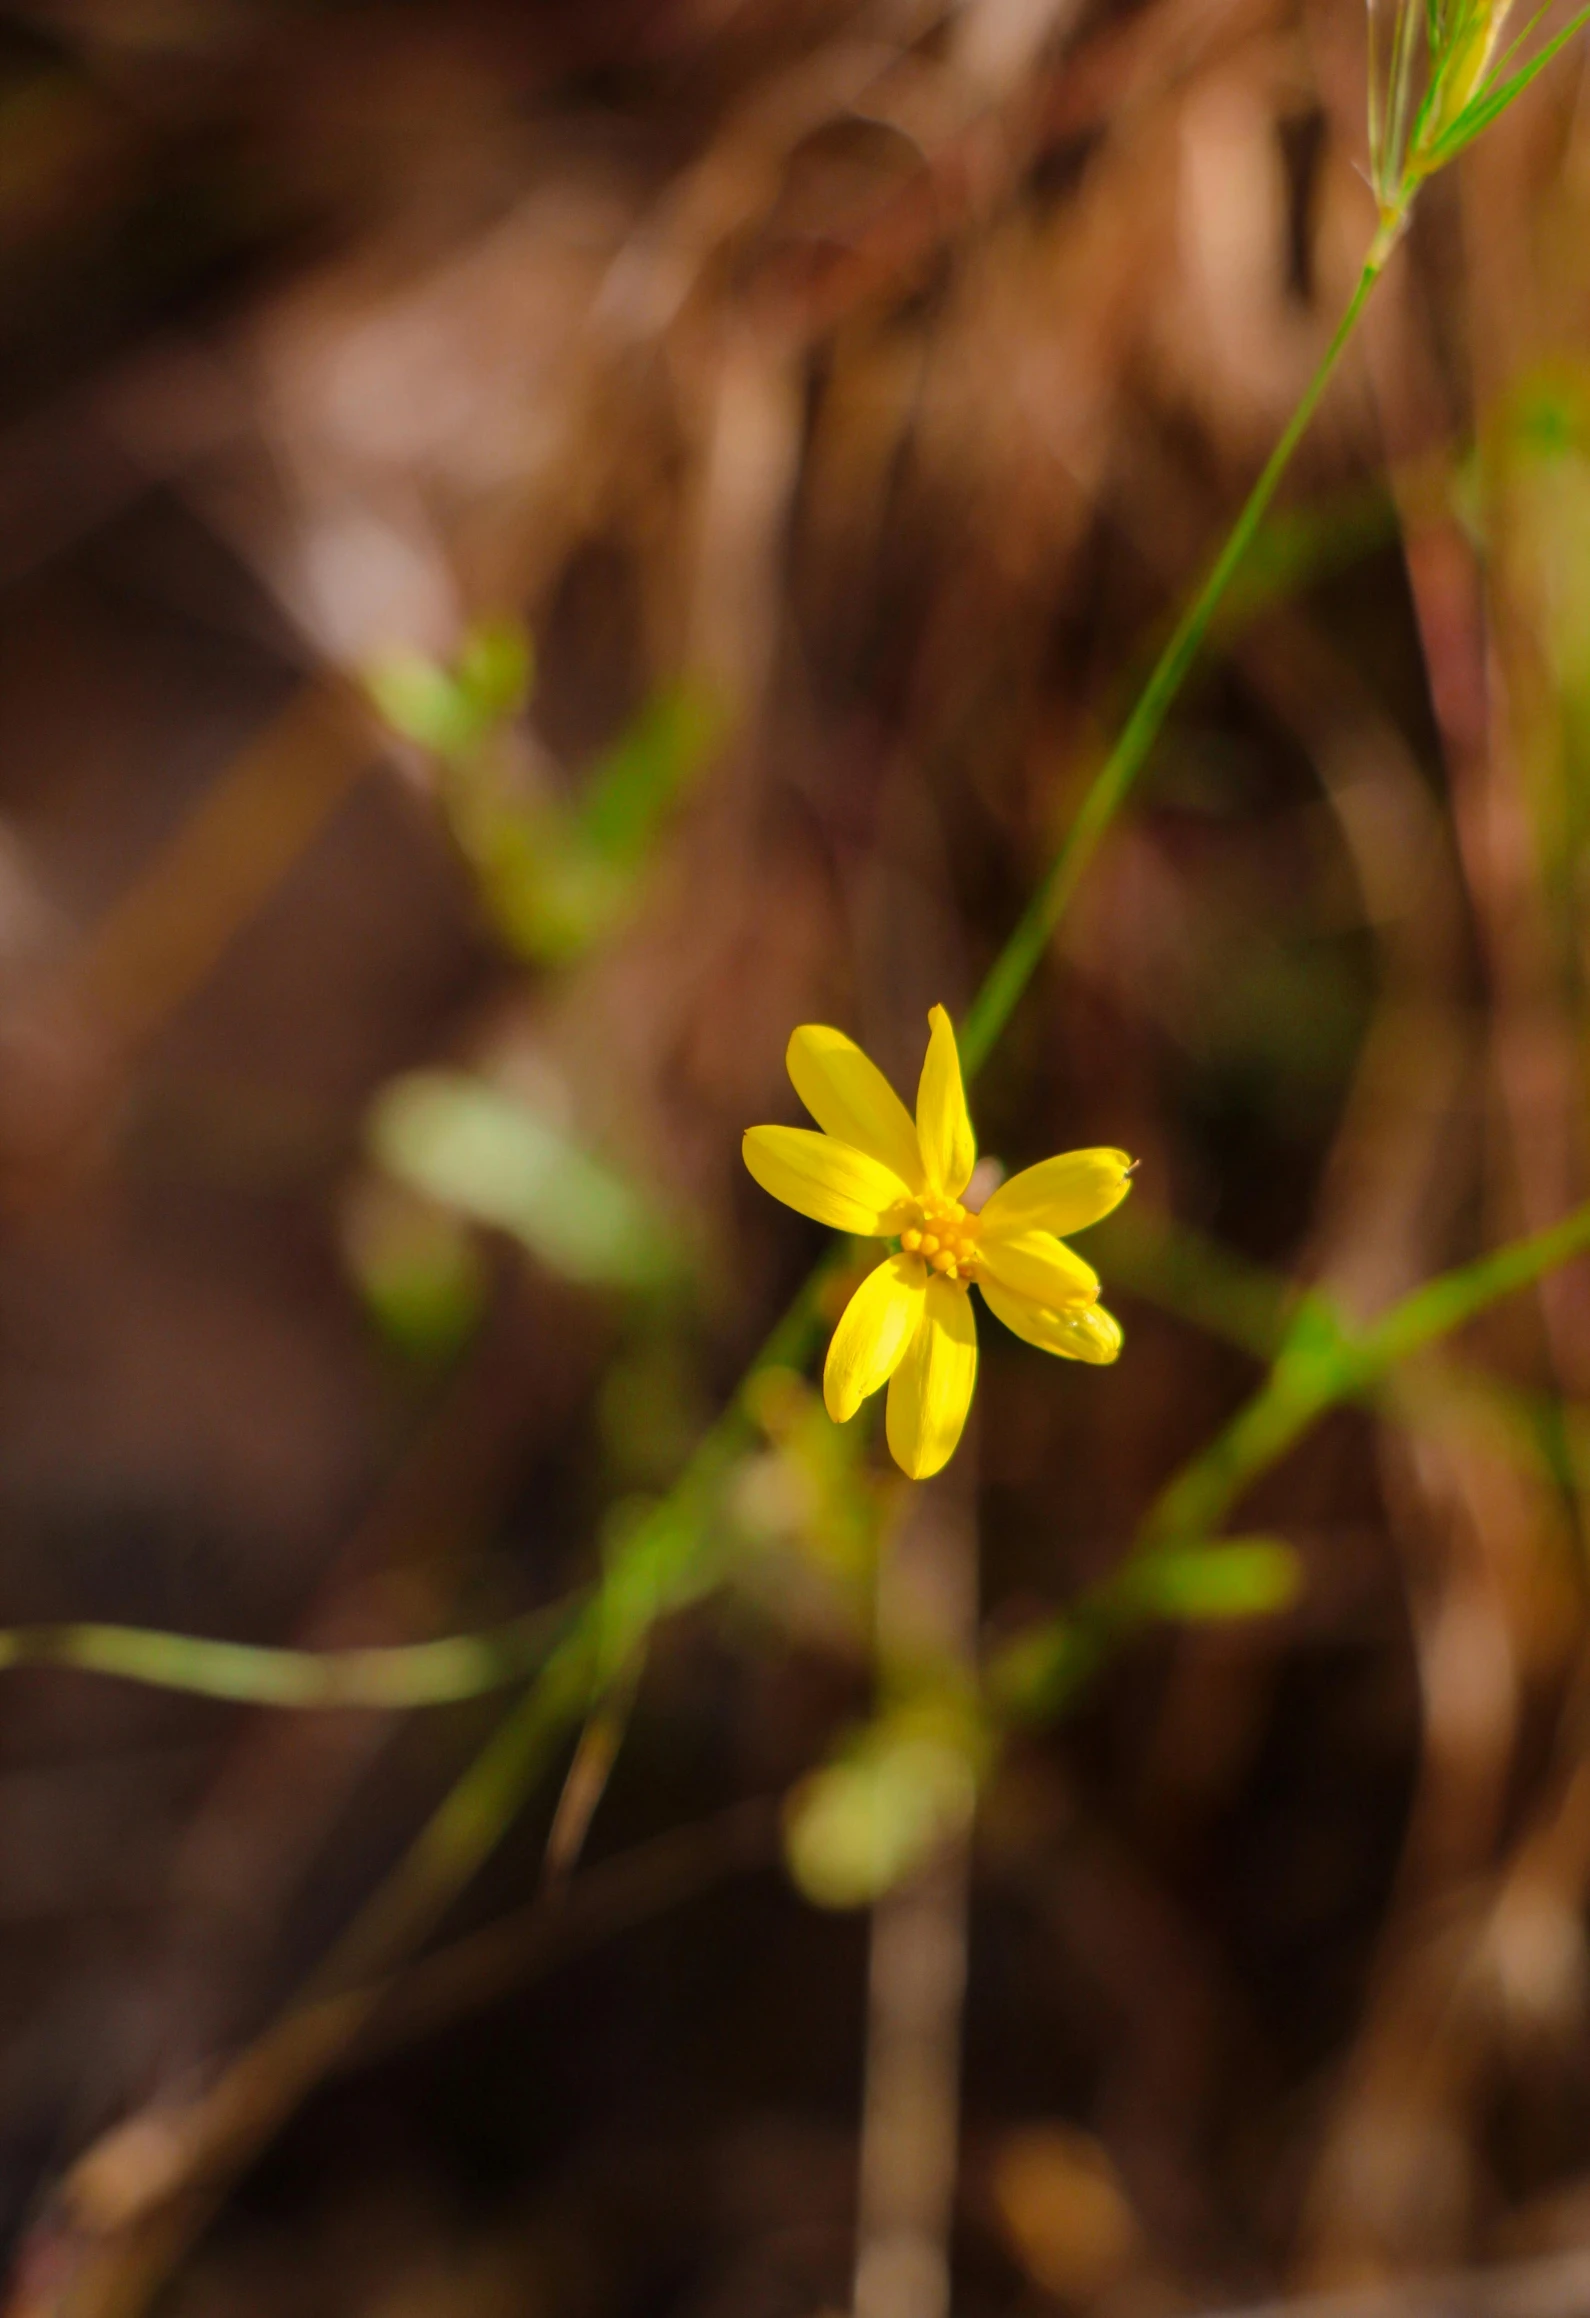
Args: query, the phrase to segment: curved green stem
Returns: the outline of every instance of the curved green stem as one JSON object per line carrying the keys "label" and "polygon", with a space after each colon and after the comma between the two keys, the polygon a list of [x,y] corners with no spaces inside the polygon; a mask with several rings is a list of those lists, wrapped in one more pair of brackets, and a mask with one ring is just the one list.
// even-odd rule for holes
{"label": "curved green stem", "polygon": [[1372,246],[1355,289],[1328,346],[1199,591],[1183,613],[1107,759],[1091,783],[1062,846],[979,989],[958,1035],[963,1070],[972,1076],[987,1059],[1039,963],[1085,871],[1139,775],[1204,642],[1220,603],[1250,548],[1284,474],[1357,327],[1392,245],[1383,227]]}

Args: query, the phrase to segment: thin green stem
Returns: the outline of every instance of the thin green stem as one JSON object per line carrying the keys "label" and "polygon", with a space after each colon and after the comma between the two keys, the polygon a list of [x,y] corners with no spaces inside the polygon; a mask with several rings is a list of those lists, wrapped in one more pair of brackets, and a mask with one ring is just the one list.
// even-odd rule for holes
{"label": "thin green stem", "polygon": [[[1112,1282],[1269,1366],[1284,1344],[1299,1300],[1296,1284],[1155,1211],[1127,1205],[1104,1228],[1105,1246],[1093,1249]],[[1577,1488],[1575,1473],[1590,1464],[1590,1412],[1562,1404],[1547,1393],[1504,1381],[1492,1372],[1449,1357],[1426,1374],[1436,1392],[1485,1407],[1525,1454],[1541,1456],[1564,1485]],[[1425,1406],[1425,1377],[1416,1396],[1410,1396],[1401,1383],[1398,1360],[1369,1376],[1355,1398],[1395,1425],[1406,1422]],[[1429,1291],[1421,1288],[1412,1304],[1415,1319]],[[1484,1261],[1487,1267],[1513,1255],[1510,1249]],[[1450,1282],[1441,1281],[1433,1289],[1443,1298]]]}
{"label": "thin green stem", "polygon": [[444,1798],[410,1848],[325,1957],[310,1986],[309,1998],[338,1992],[376,1975],[422,1940],[501,1841],[589,1698],[597,1654],[593,1623],[587,1609],[552,1653],[541,1673]]}
{"label": "thin green stem", "polygon": [[1530,1285],[1563,1264],[1590,1251],[1590,1208],[1587,1204],[1552,1226],[1426,1283],[1408,1295],[1356,1336],[1356,1356],[1361,1373],[1359,1387],[1455,1330],[1495,1302]]}
{"label": "thin green stem", "polygon": [[1131,790],[1198,655],[1225,594],[1251,546],[1278,487],[1358,325],[1390,250],[1379,234],[1331,340],[1202,585],[1177,624],[1104,765],[1092,781],[1063,844],[974,999],[958,1036],[963,1069],[971,1077],[985,1062],[1034,973],[1084,873]]}
{"label": "thin green stem", "polygon": [[622,1664],[652,1621],[657,1604],[674,1605],[701,1584],[712,1489],[752,1430],[748,1394],[755,1379],[771,1367],[800,1367],[817,1333],[820,1290],[839,1257],[834,1253],[817,1265],[747,1370],[733,1401],[703,1440],[666,1500],[645,1516],[595,1590],[491,1628],[415,1643],[319,1651],[257,1645],[105,1622],[67,1622],[0,1630],[0,1671],[32,1667],[74,1671],[232,1703],[304,1711],[343,1709],[396,1711],[457,1702],[515,1686],[542,1668],[570,1623],[599,1611],[604,1621],[603,1663]]}
{"label": "thin green stem", "polygon": [[[357,1918],[318,1974],[315,1988],[341,1986],[379,1970],[391,1957],[423,1936],[500,1840],[563,1737],[582,1721],[600,1730],[607,1701],[621,1701],[613,1741],[621,1735],[626,1689],[637,1677],[645,1637],[660,1618],[683,1606],[713,1582],[716,1489],[751,1428],[746,1391],[755,1375],[803,1356],[816,1322],[816,1299],[825,1268],[820,1264],[762,1347],[725,1413],[703,1438],[668,1498],[647,1512],[614,1552],[602,1581],[565,1615],[563,1629],[533,1682],[480,1755],[469,1765],[387,1882]],[[591,1769],[579,1799],[579,1832],[569,1828],[553,1862],[560,1874],[570,1867],[611,1765],[611,1756]]]}
{"label": "thin green stem", "polygon": [[1372,1389],[1396,1366],[1448,1335],[1490,1306],[1590,1249],[1589,1205],[1547,1229],[1418,1287],[1366,1328],[1352,1328],[1319,1298],[1306,1303],[1262,1389],[1160,1494],[1144,1525],[1144,1540],[1205,1535],[1225,1516],[1247,1488],[1328,1408]]}
{"label": "thin green stem", "polygon": [[335,1708],[398,1709],[458,1701],[510,1686],[529,1675],[550,1649],[561,1614],[557,1609],[531,1614],[493,1629],[413,1644],[321,1651],[258,1646],[107,1623],[69,1623],[0,1631],[0,1668],[35,1666],[66,1668],[221,1700],[303,1710]]}
{"label": "thin green stem", "polygon": [[1222,1430],[1163,1487],[1140,1525],[1132,1550],[1110,1578],[1066,1615],[1010,1644],[990,1666],[987,1691],[996,1708],[1018,1714],[1052,1712],[1065,1703],[1123,1629],[1141,1618],[1146,1597],[1134,1588],[1135,1576],[1155,1554],[1206,1541],[1246,1493],[1328,1409],[1372,1392],[1397,1367],[1444,1338],[1491,1306],[1590,1249],[1590,1204],[1546,1230],[1519,1240],[1419,1287],[1366,1327],[1352,1327],[1323,1297],[1306,1297],[1263,1384]]}

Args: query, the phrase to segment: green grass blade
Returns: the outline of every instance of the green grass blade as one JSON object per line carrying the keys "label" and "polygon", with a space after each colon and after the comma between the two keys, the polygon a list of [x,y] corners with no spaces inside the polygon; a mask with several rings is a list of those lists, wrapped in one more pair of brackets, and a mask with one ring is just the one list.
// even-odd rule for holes
{"label": "green grass blade", "polygon": [[1557,0],[1542,0],[1542,4],[1536,9],[1516,36],[1495,60],[1486,78],[1486,86],[1493,86],[1502,78],[1514,58],[1524,50],[1540,26],[1554,10]]}
{"label": "green grass blade", "polygon": [[584,838],[605,860],[628,870],[644,861],[664,817],[706,765],[724,720],[715,703],[698,690],[680,686],[655,695],[594,769],[576,813]]}
{"label": "green grass blade", "polygon": [[1524,66],[1471,102],[1436,142],[1424,160],[1425,174],[1451,163],[1487,127],[1507,109],[1586,25],[1590,25],[1590,8],[1583,9]]}

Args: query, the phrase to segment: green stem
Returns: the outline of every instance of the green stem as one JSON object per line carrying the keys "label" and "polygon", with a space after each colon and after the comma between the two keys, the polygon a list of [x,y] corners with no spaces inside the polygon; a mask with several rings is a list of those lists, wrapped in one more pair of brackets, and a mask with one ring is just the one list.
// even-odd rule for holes
{"label": "green stem", "polygon": [[1359,1335],[1359,1359],[1369,1379],[1445,1336],[1501,1298],[1531,1284],[1574,1257],[1590,1252],[1590,1205],[1576,1210],[1558,1223],[1429,1282],[1411,1292]]}
{"label": "green stem", "polygon": [[802,1366],[817,1332],[819,1294],[838,1254],[819,1263],[753,1360],[732,1403],[702,1441],[664,1503],[652,1512],[616,1557],[605,1584],[595,1591],[491,1628],[417,1643],[319,1651],[262,1646],[97,1621],[0,1629],[0,1671],[24,1667],[61,1668],[219,1700],[291,1710],[401,1710],[456,1702],[514,1686],[544,1666],[561,1633],[599,1606],[605,1621],[607,1659],[620,1666],[661,1605],[676,1604],[699,1586],[714,1486],[751,1430],[747,1388],[767,1368]]}
{"label": "green stem", "polygon": [[552,1653],[541,1673],[440,1803],[415,1841],[324,1959],[311,1984],[311,1995],[335,1992],[376,1975],[423,1939],[501,1841],[570,1729],[578,1723],[590,1697],[600,1647],[588,1608]]}
{"label": "green stem", "polygon": [[37,1665],[65,1668],[223,1700],[294,1709],[400,1709],[467,1699],[520,1681],[547,1656],[560,1614],[556,1610],[516,1620],[495,1629],[411,1644],[324,1651],[265,1647],[105,1623],[62,1624],[0,1631],[0,1668]]}
{"label": "green stem", "polygon": [[1161,1491],[1141,1532],[1145,1542],[1205,1535],[1227,1515],[1237,1500],[1329,1407],[1364,1394],[1396,1366],[1450,1334],[1489,1306],[1590,1250],[1589,1205],[1546,1229],[1420,1286],[1365,1328],[1352,1329],[1317,1298],[1306,1306],[1264,1385],[1230,1423]]}
{"label": "green stem", "polygon": [[1317,1295],[1306,1299],[1265,1382],[1233,1419],[1166,1484],[1150,1507],[1124,1564],[1061,1618],[1023,1635],[992,1660],[986,1691],[997,1710],[1022,1716],[1057,1712],[1097,1665],[1111,1641],[1144,1614],[1130,1579],[1156,1552],[1206,1541],[1251,1486],[1330,1408],[1370,1392],[1396,1367],[1455,1331],[1491,1305],[1525,1288],[1571,1259],[1590,1253],[1590,1204],[1558,1223],[1422,1285],[1366,1327],[1354,1328]]}
{"label": "green stem", "polygon": [[973,1076],[987,1059],[1039,963],[1085,871],[1148,758],[1169,711],[1190,672],[1225,593],[1252,544],[1282,478],[1355,331],[1390,251],[1385,234],[1378,235],[1333,337],[1197,595],[1183,613],[1106,762],[1092,782],[1062,846],[976,995],[958,1036],[965,1075]]}

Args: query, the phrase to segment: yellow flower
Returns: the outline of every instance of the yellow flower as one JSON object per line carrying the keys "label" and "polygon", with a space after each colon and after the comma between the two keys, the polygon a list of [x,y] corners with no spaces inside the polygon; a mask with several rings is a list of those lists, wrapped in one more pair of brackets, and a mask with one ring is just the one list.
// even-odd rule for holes
{"label": "yellow flower", "polygon": [[1089,1149],[1053,1157],[1012,1177],[975,1213],[961,1204],[977,1158],[954,1033],[945,1008],[934,1006],[914,1121],[882,1073],[848,1037],[829,1026],[803,1025],[790,1037],[786,1065],[797,1093],[821,1130],[758,1125],[744,1136],[745,1163],[761,1187],[807,1216],[842,1231],[892,1240],[898,1245],[852,1295],[832,1338],[823,1375],[826,1406],[836,1422],[846,1422],[866,1398],[888,1383],[887,1438],[896,1462],[914,1479],[942,1469],[959,1441],[975,1383],[978,1341],[968,1289],[974,1281],[995,1316],[1025,1341],[1049,1352],[1098,1364],[1114,1361],[1122,1344],[1120,1327],[1098,1302],[1099,1279],[1060,1238],[1102,1219],[1125,1197],[1132,1162],[1117,1149]]}

